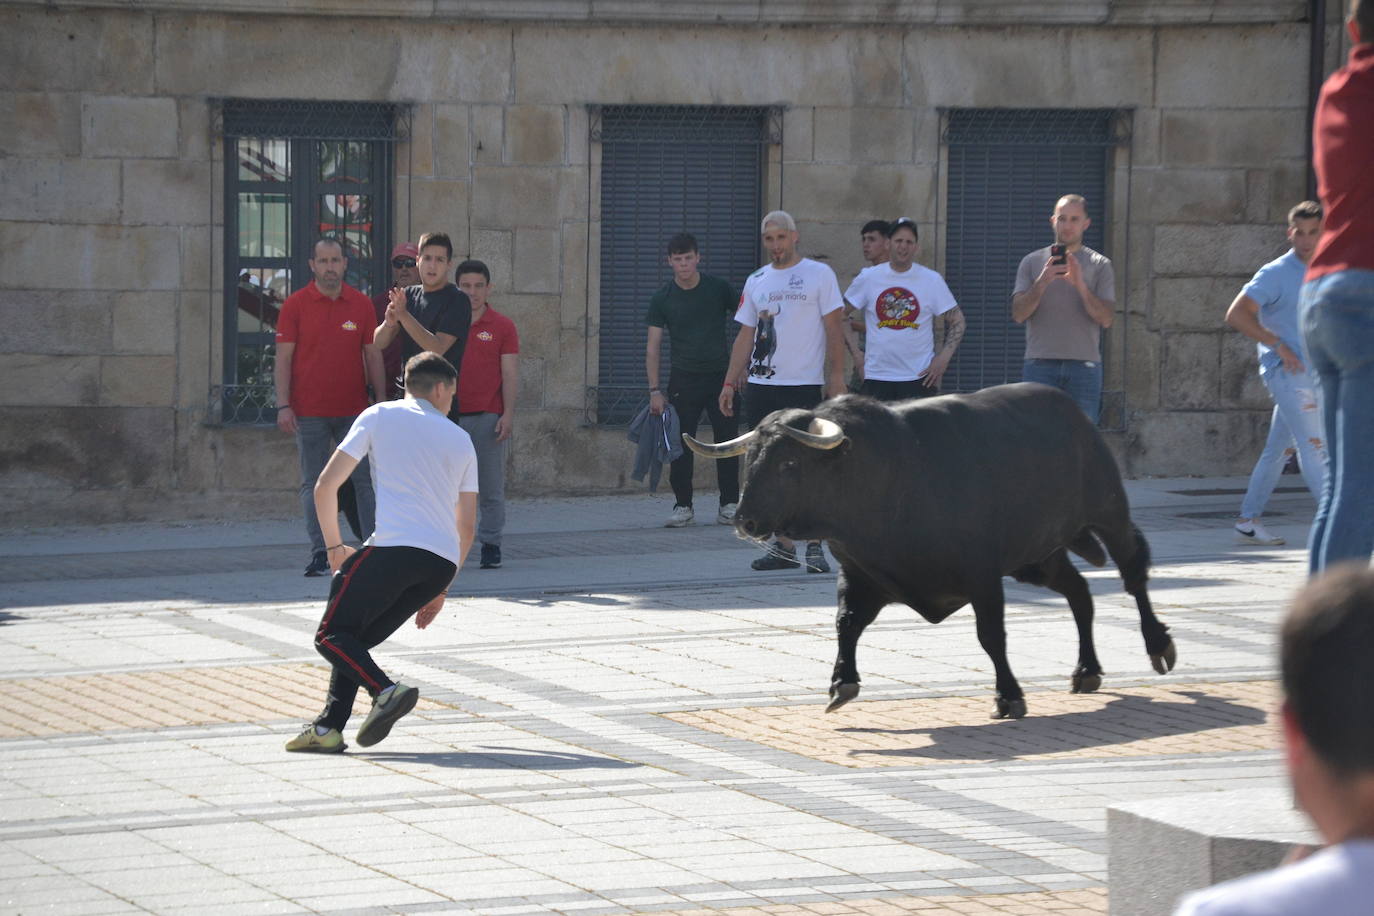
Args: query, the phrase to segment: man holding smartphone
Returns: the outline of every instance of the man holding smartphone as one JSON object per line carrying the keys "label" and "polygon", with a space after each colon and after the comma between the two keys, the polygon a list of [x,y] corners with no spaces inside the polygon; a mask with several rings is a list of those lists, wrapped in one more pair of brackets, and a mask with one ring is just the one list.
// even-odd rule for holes
{"label": "man holding smartphone", "polygon": [[1103,376],[1100,352],[1100,331],[1111,326],[1114,316],[1114,273],[1110,259],[1083,245],[1083,234],[1091,224],[1082,195],[1070,194],[1058,199],[1051,217],[1055,244],[1027,254],[1020,263],[1012,299],[1012,319],[1028,326],[1023,379],[1056,387],[1068,393],[1095,424],[1099,419]]}

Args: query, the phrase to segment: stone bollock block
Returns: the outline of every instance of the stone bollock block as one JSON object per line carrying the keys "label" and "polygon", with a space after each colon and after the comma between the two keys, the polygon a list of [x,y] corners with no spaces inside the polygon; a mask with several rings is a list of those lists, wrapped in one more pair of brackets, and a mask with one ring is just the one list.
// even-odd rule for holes
{"label": "stone bollock block", "polygon": [[418,104],[412,108],[410,132],[406,140],[398,144],[396,158],[397,174],[401,176],[435,177],[435,116],[434,107],[428,104]]}
{"label": "stone bollock block", "polygon": [[175,421],[171,410],[151,408],[64,407],[57,410],[41,405],[0,407],[0,488],[24,487],[34,490],[169,486],[172,479],[171,453]]}
{"label": "stone bollock block", "polygon": [[163,97],[86,96],[82,105],[82,150],[86,158],[125,157],[169,158],[178,155],[178,108],[175,99]]}
{"label": "stone bollock block", "polygon": [[120,164],[111,160],[0,158],[0,219],[65,223],[117,223],[120,217]]}
{"label": "stone bollock block", "polygon": [[55,4],[34,4],[28,9],[0,8],[0,61],[5,61],[4,89],[9,90],[62,91],[91,91],[94,87],[105,93],[147,94],[153,91],[153,17],[147,13],[55,9]]}
{"label": "stone bollock block", "polygon": [[1267,415],[1258,411],[1175,411],[1135,411],[1131,421],[1127,454],[1127,472],[1133,476],[1218,476],[1248,474],[1264,440],[1267,429]]}
{"label": "stone bollock block", "polygon": [[914,218],[920,219],[919,207],[933,204],[935,189],[935,169],[922,166],[811,164],[794,164],[786,168],[784,196],[790,202],[789,211],[797,220],[820,221],[858,220],[860,224],[878,214],[891,217],[894,206]]}
{"label": "stone bollock block", "polygon": [[1304,160],[1306,131],[1304,110],[1267,108],[1247,110],[1166,110],[1162,112],[1162,163],[1167,166],[1234,167],[1268,167],[1278,160]]}
{"label": "stone bollock block", "polygon": [[1310,28],[1305,24],[1291,23],[1270,25],[1230,26],[1158,30],[1157,75],[1155,104],[1162,108],[1305,108],[1307,101],[1307,79],[1294,76],[1293,61],[1307,59]]}
{"label": "stone bollock block", "polygon": [[1153,283],[1153,303],[1150,315],[1152,327],[1169,330],[1215,330],[1225,327],[1224,318],[1227,309],[1249,276],[1236,275],[1215,277],[1157,277]]}
{"label": "stone bollock block", "polygon": [[814,161],[847,163],[864,162],[909,163],[913,157],[913,119],[910,109],[902,108],[817,108],[814,112]]}
{"label": "stone bollock block", "polygon": [[563,252],[560,282],[560,304],[561,326],[565,332],[580,330],[583,324],[588,296],[588,223],[584,221],[566,221],[562,228],[562,240]]}
{"label": "stone bollock block", "polygon": [[167,356],[175,355],[178,336],[178,299],[181,294],[170,291],[139,291],[119,293],[113,296],[113,304],[110,310],[111,339],[113,353]]}
{"label": "stone bollock block", "polygon": [[491,273],[491,283],[495,296],[500,296],[510,292],[513,288],[513,233],[509,231],[476,229],[472,231],[471,244],[471,257],[483,261]]}
{"label": "stone bollock block", "polygon": [[1239,333],[1230,333],[1223,337],[1220,356],[1219,380],[1220,402],[1223,407],[1245,409],[1271,409],[1273,403],[1258,373],[1258,356],[1255,342]]}
{"label": "stone bollock block", "polygon": [[1082,107],[1146,107],[1153,104],[1153,33],[1146,29],[1053,29],[1009,28],[1005,29],[929,29],[910,32],[904,44],[907,79],[910,85],[908,102],[918,106],[1075,108]]}
{"label": "stone bollock block", "polygon": [[469,109],[467,105],[447,104],[438,104],[434,106],[433,144],[434,148],[434,172],[438,178],[465,179],[470,177],[471,159],[469,136]]}
{"label": "stone bollock block", "polygon": [[498,105],[473,105],[472,109],[471,134],[471,154],[474,164],[498,164],[502,163],[505,132],[505,107]]}
{"label": "stone bollock block", "polygon": [[561,232],[555,229],[517,228],[514,234],[514,267],[513,290],[523,293],[558,293],[561,286]]}
{"label": "stone bollock block", "polygon": [[469,247],[468,229],[471,187],[468,181],[413,179],[411,187],[411,204],[410,225],[417,240],[424,232],[441,231],[449,234],[454,247],[455,255],[467,251]]}
{"label": "stone bollock block", "polygon": [[177,369],[175,356],[105,356],[101,358],[99,404],[105,407],[172,407],[176,383]]}
{"label": "stone bollock block", "polygon": [[107,293],[84,291],[45,291],[6,289],[0,291],[0,326],[5,330],[0,336],[0,353],[61,355],[66,354],[99,354],[108,352],[112,338],[110,298]]}
{"label": "stone bollock block", "polygon": [[99,401],[100,357],[92,355],[41,355],[16,353],[0,356],[0,405],[13,406],[31,405],[52,407],[91,406]]}
{"label": "stone bollock block", "polygon": [[1161,405],[1170,410],[1213,410],[1219,408],[1220,345],[1222,332],[1178,332],[1166,333],[1163,337],[1163,363],[1161,371]]}
{"label": "stone bollock block", "polygon": [[557,227],[565,217],[578,218],[586,216],[586,170],[579,168],[525,167],[492,167],[482,166],[474,169],[472,216],[474,226],[485,228],[504,227]]}
{"label": "stone bollock block", "polygon": [[565,157],[565,107],[559,106],[514,105],[505,111],[506,143],[505,161],[516,164],[539,165],[552,165],[563,164]]}
{"label": "stone bollock block", "polygon": [[1155,227],[1154,269],[1156,277],[1174,275],[1214,276],[1219,275],[1250,275],[1261,266],[1284,252],[1288,246],[1280,228],[1269,225],[1206,226],[1163,224]]}
{"label": "stone bollock block", "polygon": [[798,106],[788,108],[783,114],[783,136],[782,153],[783,161],[787,163],[798,162],[811,162],[815,157],[814,151],[815,135],[815,108]]}
{"label": "stone bollock block", "polygon": [[210,185],[211,166],[208,161],[158,160],[125,160],[123,167],[123,223],[127,225],[168,225],[191,226],[208,224],[211,220],[211,206],[218,210],[224,205],[214,198],[221,193],[221,185]]}
{"label": "stone bollock block", "polygon": [[901,67],[902,33],[895,31],[766,28],[745,30],[709,27],[637,28],[564,26],[525,27],[515,31],[515,97],[532,104],[580,104],[592,99],[605,104],[643,103],[660,104],[772,104],[897,106],[904,103]]}
{"label": "stone bollock block", "polygon": [[0,134],[0,156],[75,156],[81,152],[81,104],[79,95],[53,92],[22,92],[2,91],[0,95],[0,123],[7,126]]}
{"label": "stone bollock block", "polygon": [[1241,169],[1202,169],[1164,168],[1160,169],[1139,169],[1134,172],[1133,200],[1136,204],[1132,219],[1160,222],[1205,222],[1232,223],[1245,221],[1247,213],[1248,188],[1246,172]]}
{"label": "stone bollock block", "polygon": [[[177,289],[180,281],[179,231],[174,227],[74,226],[68,225],[0,222],[0,274],[12,288],[105,290]],[[53,269],[53,251],[72,251],[80,254],[65,262],[61,271]]]}

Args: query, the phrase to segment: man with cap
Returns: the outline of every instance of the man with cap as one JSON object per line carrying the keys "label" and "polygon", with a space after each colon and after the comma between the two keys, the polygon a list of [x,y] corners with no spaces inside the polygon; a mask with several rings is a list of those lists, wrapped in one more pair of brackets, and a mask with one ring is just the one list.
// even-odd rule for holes
{"label": "man with cap", "polygon": [[[390,301],[389,292],[391,288],[405,289],[420,283],[417,265],[419,248],[413,242],[405,241],[396,245],[391,252],[392,282],[389,288],[380,291],[371,298],[378,326],[385,320],[385,313]],[[375,400],[388,400],[399,396],[400,380],[402,370],[401,343],[399,339],[394,340],[382,351],[387,392],[376,394]]]}

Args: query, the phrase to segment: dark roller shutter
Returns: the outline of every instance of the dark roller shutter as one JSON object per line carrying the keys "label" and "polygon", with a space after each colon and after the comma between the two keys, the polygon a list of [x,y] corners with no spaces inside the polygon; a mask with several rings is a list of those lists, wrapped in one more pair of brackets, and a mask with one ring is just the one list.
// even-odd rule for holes
{"label": "dark roller shutter", "polygon": [[1010,320],[1010,302],[1018,265],[1024,255],[1053,241],[1049,218],[1058,197],[1075,192],[1087,197],[1093,222],[1085,236],[1085,245],[1110,256],[1104,239],[1110,216],[1105,210],[1109,158],[1122,133],[1116,110],[1047,110],[957,109],[946,111],[945,140],[948,152],[946,278],[967,319],[967,333],[945,377],[944,390],[966,392],[1021,379],[1025,340],[1025,327]]}
{"label": "dark roller shutter", "polygon": [[[695,235],[703,255],[701,271],[725,278],[737,290],[760,262],[759,224],[762,214],[762,174],[765,146],[775,140],[773,109],[704,106],[605,106],[593,111],[593,139],[601,142],[601,212],[599,374],[594,398],[596,423],[625,424],[647,400],[644,371],[645,313],[650,296],[672,277],[666,263],[666,242],[671,235],[685,231]],[[662,381],[666,383],[669,354],[665,346]],[[734,336],[723,326],[723,335]]]}

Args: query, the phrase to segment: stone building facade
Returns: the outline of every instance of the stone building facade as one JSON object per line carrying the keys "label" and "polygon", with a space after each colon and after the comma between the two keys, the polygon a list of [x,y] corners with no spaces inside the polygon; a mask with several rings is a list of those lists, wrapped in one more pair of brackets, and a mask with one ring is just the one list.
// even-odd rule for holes
{"label": "stone building facade", "polygon": [[[571,0],[225,0],[214,4],[177,0],[0,0],[0,499],[0,511],[11,525],[294,511],[295,445],[269,425],[225,423],[217,393],[224,378],[225,190],[222,100],[297,99],[395,103],[405,125],[390,161],[388,215],[395,240],[442,227],[460,251],[492,264],[496,303],[523,332],[522,387],[509,479],[517,492],[596,492],[626,487],[630,456],[622,428],[598,423],[587,393],[597,386],[603,264],[600,143],[593,139],[597,105],[768,106],[778,130],[765,147],[761,206],[793,210],[807,253],[826,255],[844,281],[859,267],[858,225],[896,207],[922,224],[923,262],[942,268],[948,227],[946,113],[952,109],[1109,109],[1128,113],[1129,137],[1111,153],[1105,242],[1119,267],[1118,324],[1109,337],[1108,386],[1122,393],[1109,438],[1129,475],[1231,474],[1245,470],[1263,441],[1268,402],[1253,370],[1253,347],[1220,324],[1227,303],[1256,266],[1282,251],[1285,210],[1307,194],[1306,135],[1313,4],[1291,0],[914,0],[595,2]],[[1322,50],[1324,72],[1342,58],[1339,3],[1331,1]]]}

